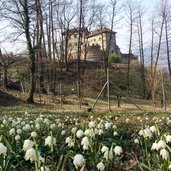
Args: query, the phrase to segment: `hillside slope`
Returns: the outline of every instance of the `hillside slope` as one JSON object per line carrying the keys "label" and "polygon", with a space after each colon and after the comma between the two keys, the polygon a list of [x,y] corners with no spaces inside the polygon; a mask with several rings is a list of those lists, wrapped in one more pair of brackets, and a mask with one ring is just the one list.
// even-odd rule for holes
{"label": "hillside slope", "polygon": [[26,103],[20,98],[16,97],[16,95],[11,92],[10,94],[10,91],[6,91],[2,89],[0,89],[0,106],[4,106],[5,107],[9,106],[20,105]]}

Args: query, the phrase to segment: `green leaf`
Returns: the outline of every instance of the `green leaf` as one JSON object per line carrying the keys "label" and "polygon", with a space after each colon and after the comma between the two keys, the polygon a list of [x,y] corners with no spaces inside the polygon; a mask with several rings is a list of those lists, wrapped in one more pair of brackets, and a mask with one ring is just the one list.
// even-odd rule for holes
{"label": "green leaf", "polygon": [[62,154],[60,157],[57,167],[57,171],[59,171],[60,167],[61,166],[64,155]]}
{"label": "green leaf", "polygon": [[140,168],[142,168],[142,167],[148,170],[149,171],[154,171],[154,170],[148,167],[148,166],[141,162],[142,163],[139,163]]}

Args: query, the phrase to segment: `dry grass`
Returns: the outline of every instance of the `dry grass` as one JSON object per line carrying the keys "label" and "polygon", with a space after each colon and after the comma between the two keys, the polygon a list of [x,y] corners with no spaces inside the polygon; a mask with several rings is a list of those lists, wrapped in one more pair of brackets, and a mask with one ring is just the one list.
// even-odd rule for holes
{"label": "dry grass", "polygon": [[[62,101],[61,101],[59,96],[49,95],[41,95],[35,94],[35,98],[36,106],[41,108],[52,112],[59,111],[71,111],[80,110],[79,101],[77,96],[75,95],[66,96],[62,97]],[[0,94],[1,98],[3,93],[3,104],[0,103],[1,108],[3,107],[18,106],[22,106],[26,108],[29,107],[34,107],[35,105],[29,105],[25,103],[25,99],[27,95],[16,91],[8,91],[1,89]],[[129,102],[126,98],[122,98],[121,103],[121,107],[117,107],[117,103],[116,99],[112,98],[111,103],[110,101],[111,111],[116,112],[141,112],[136,106]],[[135,99],[136,104],[145,112],[164,112],[165,110],[158,105],[157,107],[154,107],[151,101],[147,100]],[[99,99],[94,108],[93,107],[93,111],[98,112],[104,112],[108,111],[108,104],[107,99]],[[90,98],[81,98],[82,105],[81,108],[82,111],[86,111],[90,108],[92,108],[93,104],[94,104],[96,99]],[[171,105],[167,105],[167,112],[171,112]]]}

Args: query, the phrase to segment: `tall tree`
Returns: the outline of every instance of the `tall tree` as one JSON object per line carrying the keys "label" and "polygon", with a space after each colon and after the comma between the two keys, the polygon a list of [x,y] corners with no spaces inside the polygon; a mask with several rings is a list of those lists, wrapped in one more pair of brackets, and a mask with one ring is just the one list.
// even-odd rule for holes
{"label": "tall tree", "polygon": [[68,70],[68,61],[70,57],[69,52],[68,46],[68,42],[70,37],[69,31],[72,26],[72,22],[73,22],[75,15],[76,17],[76,12],[74,10],[74,5],[73,1],[66,0],[61,2],[62,1],[58,0],[58,2],[56,6],[56,17],[58,26],[60,30],[61,38],[60,37],[61,44],[62,58],[64,58],[64,61],[65,69]]}
{"label": "tall tree", "polygon": [[28,96],[25,100],[29,103],[33,103],[34,101],[35,83],[35,53],[33,45],[32,34],[32,26],[35,16],[33,8],[35,7],[35,1],[33,0],[27,1],[29,0],[22,0],[24,1],[18,0],[2,0],[3,8],[3,10],[1,10],[1,15],[10,22],[12,27],[16,28],[18,34],[17,36],[24,34],[25,36],[28,52],[29,59],[30,79],[30,86]]}
{"label": "tall tree", "polygon": [[154,15],[150,18],[151,32],[151,43],[150,52],[151,50],[150,59],[150,66],[151,64],[150,69],[151,77],[152,79],[153,73],[152,75],[153,71],[153,67],[154,59],[153,60],[154,56],[153,58],[154,52],[154,31],[155,33],[154,24],[155,22]]}
{"label": "tall tree", "polygon": [[142,87],[142,95],[144,99],[146,95],[146,88],[145,73],[145,68],[144,57],[145,59],[144,54],[144,48],[143,33],[143,29],[144,31],[143,27],[142,18],[144,14],[144,7],[140,4],[138,5],[137,14],[137,31],[138,35],[139,49],[140,62],[141,70]]}
{"label": "tall tree", "polygon": [[132,53],[132,49],[133,33],[134,33],[133,30],[136,19],[137,4],[135,3],[131,0],[127,0],[125,6],[126,17],[126,21],[129,27],[129,48],[128,53],[129,53],[128,57],[128,61],[126,62],[128,62],[127,73],[127,94],[129,97],[130,93],[130,64]]}
{"label": "tall tree", "polygon": [[165,26],[165,32],[166,48],[166,52],[168,67],[169,74],[170,76],[170,80],[171,78],[171,66],[170,51],[170,44],[171,46],[170,41],[170,36],[169,36],[171,29],[171,23],[170,25],[171,17],[171,12],[170,5],[168,0],[162,0],[163,6],[163,13],[165,14],[163,14],[165,22],[164,24]]}
{"label": "tall tree", "polygon": [[164,2],[161,2],[158,7],[157,9],[158,14],[158,18],[156,19],[158,19],[157,26],[159,27],[156,27],[155,32],[157,35],[157,39],[158,39],[157,41],[156,56],[157,57],[153,58],[154,62],[151,82],[150,89],[148,93],[147,99],[152,99],[153,103],[155,100],[155,93],[154,89],[156,76],[158,64],[160,56],[161,51],[162,39],[164,27],[165,19],[165,7],[163,3]]}
{"label": "tall tree", "polygon": [[0,50],[0,67],[2,67],[3,75],[3,86],[6,90],[8,87],[8,70],[10,66],[14,63],[15,63],[14,55],[11,53],[9,54],[5,53],[7,54],[2,54],[1,49]]}

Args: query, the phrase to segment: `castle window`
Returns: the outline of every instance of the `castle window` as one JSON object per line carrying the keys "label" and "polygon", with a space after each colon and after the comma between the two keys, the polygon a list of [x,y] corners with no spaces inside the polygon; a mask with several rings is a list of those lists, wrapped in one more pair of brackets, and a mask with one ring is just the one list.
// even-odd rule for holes
{"label": "castle window", "polygon": [[94,42],[96,42],[96,39],[94,39]]}
{"label": "castle window", "polygon": [[77,35],[74,35],[74,38],[77,38]]}

